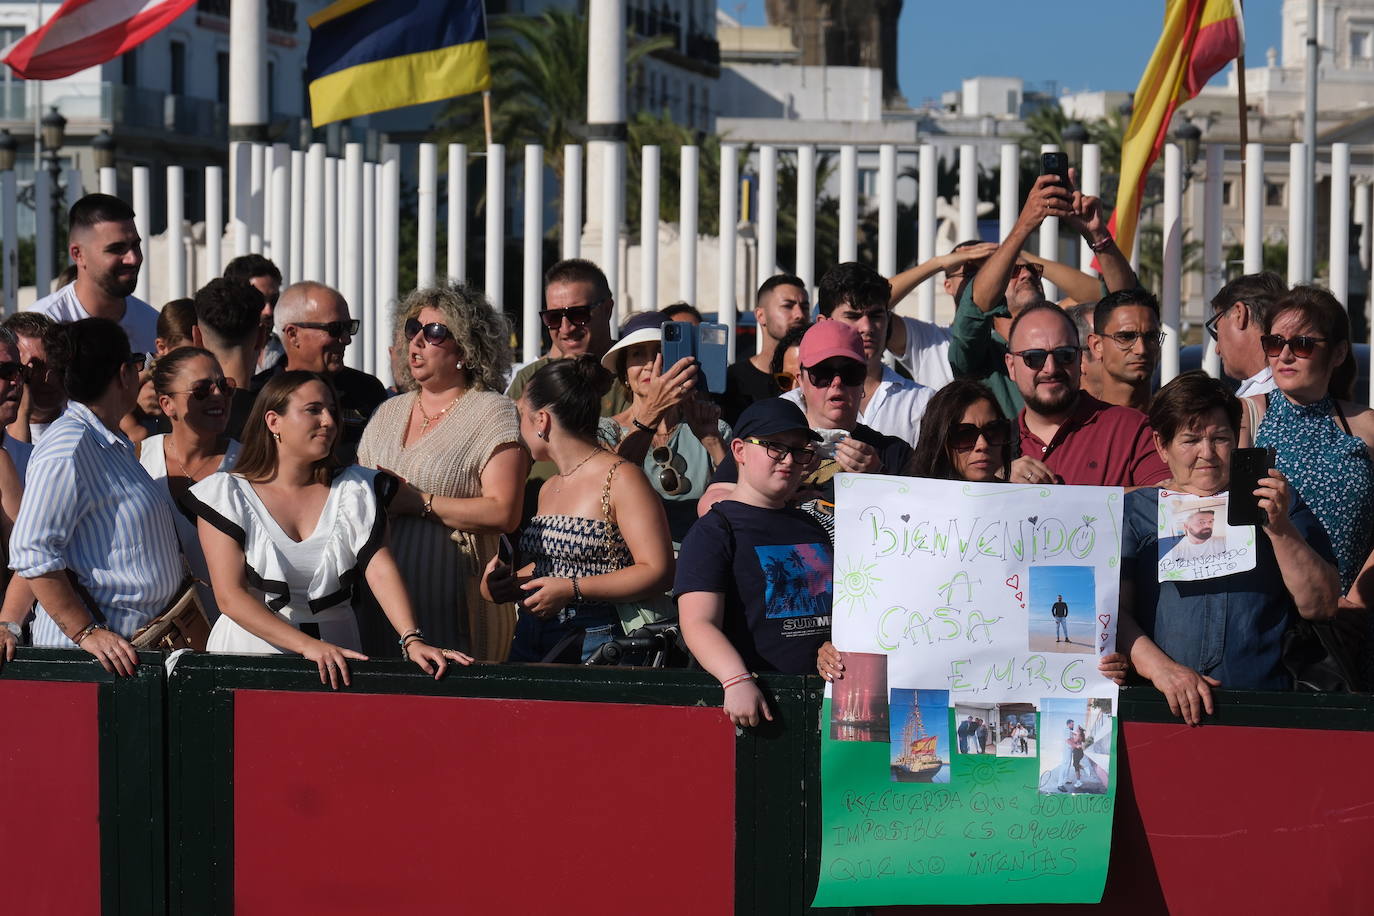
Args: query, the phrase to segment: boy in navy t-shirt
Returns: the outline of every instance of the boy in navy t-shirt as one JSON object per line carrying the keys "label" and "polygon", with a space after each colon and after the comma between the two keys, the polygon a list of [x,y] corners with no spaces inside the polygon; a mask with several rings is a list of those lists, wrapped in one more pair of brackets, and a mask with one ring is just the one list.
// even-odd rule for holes
{"label": "boy in navy t-shirt", "polygon": [[799,406],[777,398],[758,401],[741,413],[730,449],[739,470],[738,484],[728,500],[720,501],[690,529],[682,544],[674,586],[683,636],[698,662],[721,682],[725,692],[724,708],[734,724],[752,726],[772,717],[753,677],[756,670],[805,675],[816,670],[817,651],[829,639],[833,563],[830,537],[820,523],[804,511],[787,506],[815,458],[816,436]]}

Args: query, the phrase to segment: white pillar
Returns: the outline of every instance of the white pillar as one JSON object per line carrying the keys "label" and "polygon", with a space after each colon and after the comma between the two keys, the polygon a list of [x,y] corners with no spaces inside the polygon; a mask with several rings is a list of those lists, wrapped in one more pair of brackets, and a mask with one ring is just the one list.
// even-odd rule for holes
{"label": "white pillar", "polygon": [[697,268],[699,151],[698,147],[685,145],[681,147],[680,176],[680,235],[679,242],[680,264],[680,299],[695,306],[697,302]]}
{"label": "white pillar", "polygon": [[428,288],[434,285],[436,274],[437,220],[438,146],[432,143],[420,143],[418,153],[417,271],[416,278],[417,288]]}
{"label": "white pillar", "polygon": [[264,249],[263,239],[265,216],[265,145],[258,143],[249,144],[250,165],[249,169],[250,183],[249,208],[249,248],[251,252],[262,253]]}
{"label": "white pillar", "polygon": [[484,285],[486,294],[493,307],[500,313],[504,308],[503,283],[504,271],[505,149],[502,144],[490,144],[487,151],[485,259]]}
{"label": "white pillar", "polygon": [[262,243],[257,251],[265,257],[275,262],[275,241],[273,234],[276,216],[277,202],[273,195],[273,174],[276,167],[276,145],[263,145],[262,192],[259,198],[261,202],[260,210],[262,215],[261,222]]}
{"label": "white pillar", "polygon": [[897,239],[896,160],[896,146],[884,143],[880,148],[879,159],[879,204],[878,273],[887,279],[893,277],[897,271],[897,260],[896,243]]}
{"label": "white pillar", "polygon": [[1291,143],[1290,148],[1288,195],[1288,248],[1287,281],[1290,286],[1309,281],[1304,270],[1307,263],[1306,250],[1313,226],[1307,222],[1306,147],[1301,143]]}
{"label": "white pillar", "polygon": [[625,4],[616,0],[590,0],[587,8],[588,30],[588,47],[587,122],[590,127],[603,129],[599,133],[595,128],[589,133],[593,137],[604,137],[608,132],[603,128],[610,126],[623,126],[626,121],[626,94],[625,90],[626,60],[626,39]]}
{"label": "white pillar", "polygon": [[1161,323],[1166,336],[1161,357],[1161,383],[1167,383],[1179,374],[1179,365],[1181,276],[1183,235],[1182,228],[1182,196],[1183,176],[1181,151],[1176,144],[1170,143],[1165,146],[1165,163],[1163,211],[1163,239]]}
{"label": "white pillar", "polygon": [[[1219,143],[1209,143],[1206,149],[1206,166],[1204,190],[1203,249],[1203,310],[1205,319],[1211,316],[1211,300],[1225,282],[1225,267],[1223,263],[1222,234],[1223,187],[1225,147]],[[1202,336],[1205,349],[1203,368],[1212,377],[1221,378],[1221,366],[1215,340],[1205,331]]]}
{"label": "white pillar", "polygon": [[187,297],[187,275],[185,259],[184,173],[182,166],[169,166],[166,170],[166,204],[167,228],[165,237],[167,262],[167,289],[165,295],[167,301]]}
{"label": "white pillar", "polygon": [[223,169],[217,166],[210,166],[205,169],[204,177],[205,183],[205,241],[204,276],[206,280],[220,276],[223,268],[222,245],[224,224],[223,219]]}
{"label": "white pillar", "polygon": [[231,222],[233,226],[233,250],[235,258],[251,252],[250,229],[252,204],[251,175],[252,143],[235,143],[230,147]]}
{"label": "white pillar", "polygon": [[[777,258],[777,227],[778,193],[777,147],[764,144],[759,151],[759,180],[758,211],[756,215],[758,248],[758,276],[760,283],[778,273]],[[759,332],[756,336],[758,346],[762,347],[764,335]]]}
{"label": "white pillar", "polygon": [[977,165],[976,150],[973,145],[965,144],[959,147],[959,241],[978,238],[977,215]]}
{"label": "white pillar", "polygon": [[[148,302],[150,295],[150,272],[152,268],[151,260],[150,227],[151,198],[150,191],[150,168],[136,165],[132,173],[133,207],[135,211],[135,226],[140,238],[144,240],[143,254],[144,260],[139,273],[134,295],[138,298]],[[154,307],[160,307],[160,302]]]}
{"label": "white pillar", "polygon": [[[390,386],[392,382],[387,348],[392,342],[391,329],[378,323],[376,267],[377,223],[376,190],[378,167],[373,163],[364,161],[362,193],[363,262],[361,317],[363,321],[364,339],[371,344],[364,349],[364,371],[383,380],[384,385]],[[379,352],[383,358],[378,361]]]}
{"label": "white pillar", "polygon": [[1338,300],[1349,309],[1349,237],[1350,215],[1350,147],[1348,143],[1338,142],[1331,145],[1331,183],[1330,198],[1329,289]]}
{"label": "white pillar", "polygon": [[[69,167],[63,170],[64,192],[64,211],[61,216],[64,226],[71,207],[82,198],[85,194],[81,170],[73,167]],[[64,251],[62,264],[66,265],[66,255]]]}
{"label": "white pillar", "polygon": [[323,283],[325,279],[326,241],[324,226],[326,213],[325,194],[326,149],[324,143],[312,143],[308,151],[306,162],[306,181],[305,192],[306,226],[303,236],[303,271],[294,279],[298,281],[304,280]]}
{"label": "white pillar", "polygon": [[623,168],[624,145],[616,142],[599,142],[600,150],[602,193],[600,216],[601,239],[600,266],[605,274],[614,306],[614,316],[612,320],[612,336],[618,336],[617,327],[628,310],[620,286],[620,257],[621,217],[624,199]]}
{"label": "white pillar", "polygon": [[[924,144],[919,147],[918,160],[918,262],[923,264],[935,257],[937,187],[938,166],[935,147],[930,144]],[[917,302],[918,318],[923,321],[933,321],[937,279],[932,277],[921,283],[917,290],[918,297]]]}
{"label": "white pillar", "polygon": [[324,284],[338,290],[339,228],[339,206],[340,196],[339,161],[337,157],[326,156],[324,176],[324,207],[323,230],[325,241],[324,270]]}
{"label": "white pillar", "polygon": [[0,256],[3,260],[3,288],[4,310],[6,314],[13,314],[18,308],[17,181],[14,170],[7,170],[0,174]]}
{"label": "white pillar", "polygon": [[841,147],[840,170],[840,188],[838,242],[838,261],[843,263],[857,260],[857,224],[858,192],[857,148],[851,145]]}
{"label": "white pillar", "polygon": [[1243,247],[1244,273],[1248,275],[1258,273],[1263,269],[1263,216],[1264,194],[1264,156],[1263,145],[1259,143],[1247,143],[1245,151],[1244,224]]}
{"label": "white pillar", "polygon": [[646,144],[642,149],[640,210],[641,214],[640,239],[640,271],[641,281],[639,309],[658,309],[658,269],[659,257],[658,244],[660,176],[660,147]]}
{"label": "white pillar", "polygon": [[1019,146],[1015,144],[1002,144],[1001,151],[1000,190],[999,211],[999,241],[1005,240],[1010,233],[1019,215],[1018,199],[1019,195]]}
{"label": "white pillar", "polygon": [[[339,290],[348,304],[352,317],[362,317],[363,251],[362,206],[363,202],[363,144],[355,142],[345,144],[345,154],[339,173],[343,205],[343,217],[341,221],[340,258],[338,264]],[[365,352],[369,344],[365,330],[360,327],[361,335],[345,352],[345,362],[353,368],[363,370],[366,363]]]}
{"label": "white pillar", "polygon": [[[1058,243],[1059,237],[1059,217],[1048,217],[1042,221],[1039,232],[1039,255],[1044,259],[1059,261]],[[1057,286],[1045,278],[1042,282],[1045,298],[1049,301],[1054,301],[1059,298]],[[1059,146],[1051,144],[1045,144],[1040,147],[1042,155],[1047,152],[1059,152]]]}
{"label": "white pillar", "polygon": [[524,256],[523,261],[522,358],[526,363],[539,358],[542,341],[539,316],[542,300],[543,188],[543,148],[539,145],[527,145],[525,149],[524,178]]}
{"label": "white pillar", "polygon": [[815,281],[816,150],[814,146],[806,145],[798,148],[797,159],[796,264],[796,276],[804,282],[809,295],[814,297]]}
{"label": "white pillar", "polygon": [[117,169],[112,166],[107,166],[100,169],[99,181],[100,193],[113,196],[117,196]]}
{"label": "white pillar", "polygon": [[446,268],[447,276],[453,283],[466,283],[467,179],[467,148],[465,144],[448,144],[447,230],[447,251]]}
{"label": "white pillar", "polygon": [[[49,172],[40,166],[34,175],[35,237],[35,294],[39,299],[49,294],[54,276],[54,236],[52,198],[53,191]],[[146,288],[146,264],[139,276],[139,284]],[[147,235],[140,231],[140,236],[145,239],[145,251]]]}
{"label": "white pillar", "polygon": [[387,347],[391,343],[394,306],[398,290],[399,277],[400,150],[398,144],[385,144],[382,149],[382,161],[377,170],[377,208],[378,220],[376,316],[377,336],[373,343],[375,364],[383,367],[383,376],[391,375]]}
{"label": "white pillar", "polygon": [[293,241],[292,228],[292,217],[291,150],[286,143],[273,144],[272,168],[270,178],[270,192],[268,197],[272,215],[271,238],[271,258],[285,279],[292,275],[291,250]]}
{"label": "white pillar", "polygon": [[583,215],[583,146],[575,144],[564,145],[564,161],[562,199],[561,255],[563,259],[579,258],[581,254],[581,242]]}
{"label": "white pillar", "polygon": [[305,247],[304,237],[306,228],[305,215],[306,168],[307,156],[305,151],[293,150],[290,154],[290,206],[289,221],[290,243],[287,249],[289,273],[283,268],[283,279],[285,283],[292,283],[299,279],[303,271]]}
{"label": "white pillar", "polygon": [[[1101,158],[1099,144],[1085,144],[1082,153],[1081,173],[1078,177],[1080,190],[1085,196],[1100,197]],[[1079,255],[1079,270],[1096,276],[1097,272],[1093,266],[1094,254],[1086,241],[1081,241]]]}
{"label": "white pillar", "polygon": [[735,335],[737,321],[736,312],[736,263],[738,168],[738,147],[723,143],[720,148],[720,182],[719,223],[720,253],[718,321],[727,326],[727,358],[729,363],[734,363],[736,346]]}

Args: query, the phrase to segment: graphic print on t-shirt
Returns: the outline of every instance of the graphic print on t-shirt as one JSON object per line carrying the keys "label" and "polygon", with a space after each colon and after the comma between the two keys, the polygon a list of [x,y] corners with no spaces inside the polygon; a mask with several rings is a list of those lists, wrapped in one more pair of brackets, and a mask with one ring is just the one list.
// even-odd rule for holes
{"label": "graphic print on t-shirt", "polygon": [[831,561],[829,545],[820,543],[791,545],[759,546],[754,548],[764,577],[765,585],[765,617],[770,618],[829,615],[831,607]]}

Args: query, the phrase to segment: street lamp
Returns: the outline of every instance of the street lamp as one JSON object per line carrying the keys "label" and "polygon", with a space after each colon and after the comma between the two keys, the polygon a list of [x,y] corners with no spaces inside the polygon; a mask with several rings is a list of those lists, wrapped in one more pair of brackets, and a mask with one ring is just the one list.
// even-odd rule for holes
{"label": "street lamp", "polygon": [[1084,125],[1080,121],[1076,120],[1071,122],[1062,130],[1061,135],[1069,161],[1073,164],[1081,164],[1081,157],[1084,145],[1089,135]]}
{"label": "street lamp", "polygon": [[61,223],[62,198],[60,192],[61,165],[57,155],[65,140],[65,128],[68,120],[61,115],[56,106],[52,106],[50,112],[40,120],[40,134],[42,146],[48,157],[47,166],[50,177],[50,201],[53,214],[54,254],[54,271],[62,264]]}
{"label": "street lamp", "polygon": [[92,139],[91,144],[94,162],[97,171],[115,167],[115,140],[107,129],[102,129],[100,133]]}
{"label": "street lamp", "polygon": [[18,141],[5,129],[0,129],[0,171],[13,171],[16,165]]}
{"label": "street lamp", "polygon": [[1196,163],[1199,157],[1202,132],[1200,128],[1190,120],[1186,120],[1175,129],[1175,139],[1182,145],[1184,157],[1190,171]]}

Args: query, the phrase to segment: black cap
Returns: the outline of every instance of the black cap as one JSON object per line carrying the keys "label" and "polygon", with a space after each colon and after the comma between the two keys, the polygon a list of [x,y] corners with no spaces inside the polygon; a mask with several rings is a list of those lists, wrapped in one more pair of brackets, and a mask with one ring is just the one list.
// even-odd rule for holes
{"label": "black cap", "polygon": [[821,441],[821,437],[811,428],[802,409],[794,403],[781,397],[770,397],[755,402],[743,411],[733,428],[735,438],[762,437],[782,432],[798,430],[806,432],[812,441]]}

